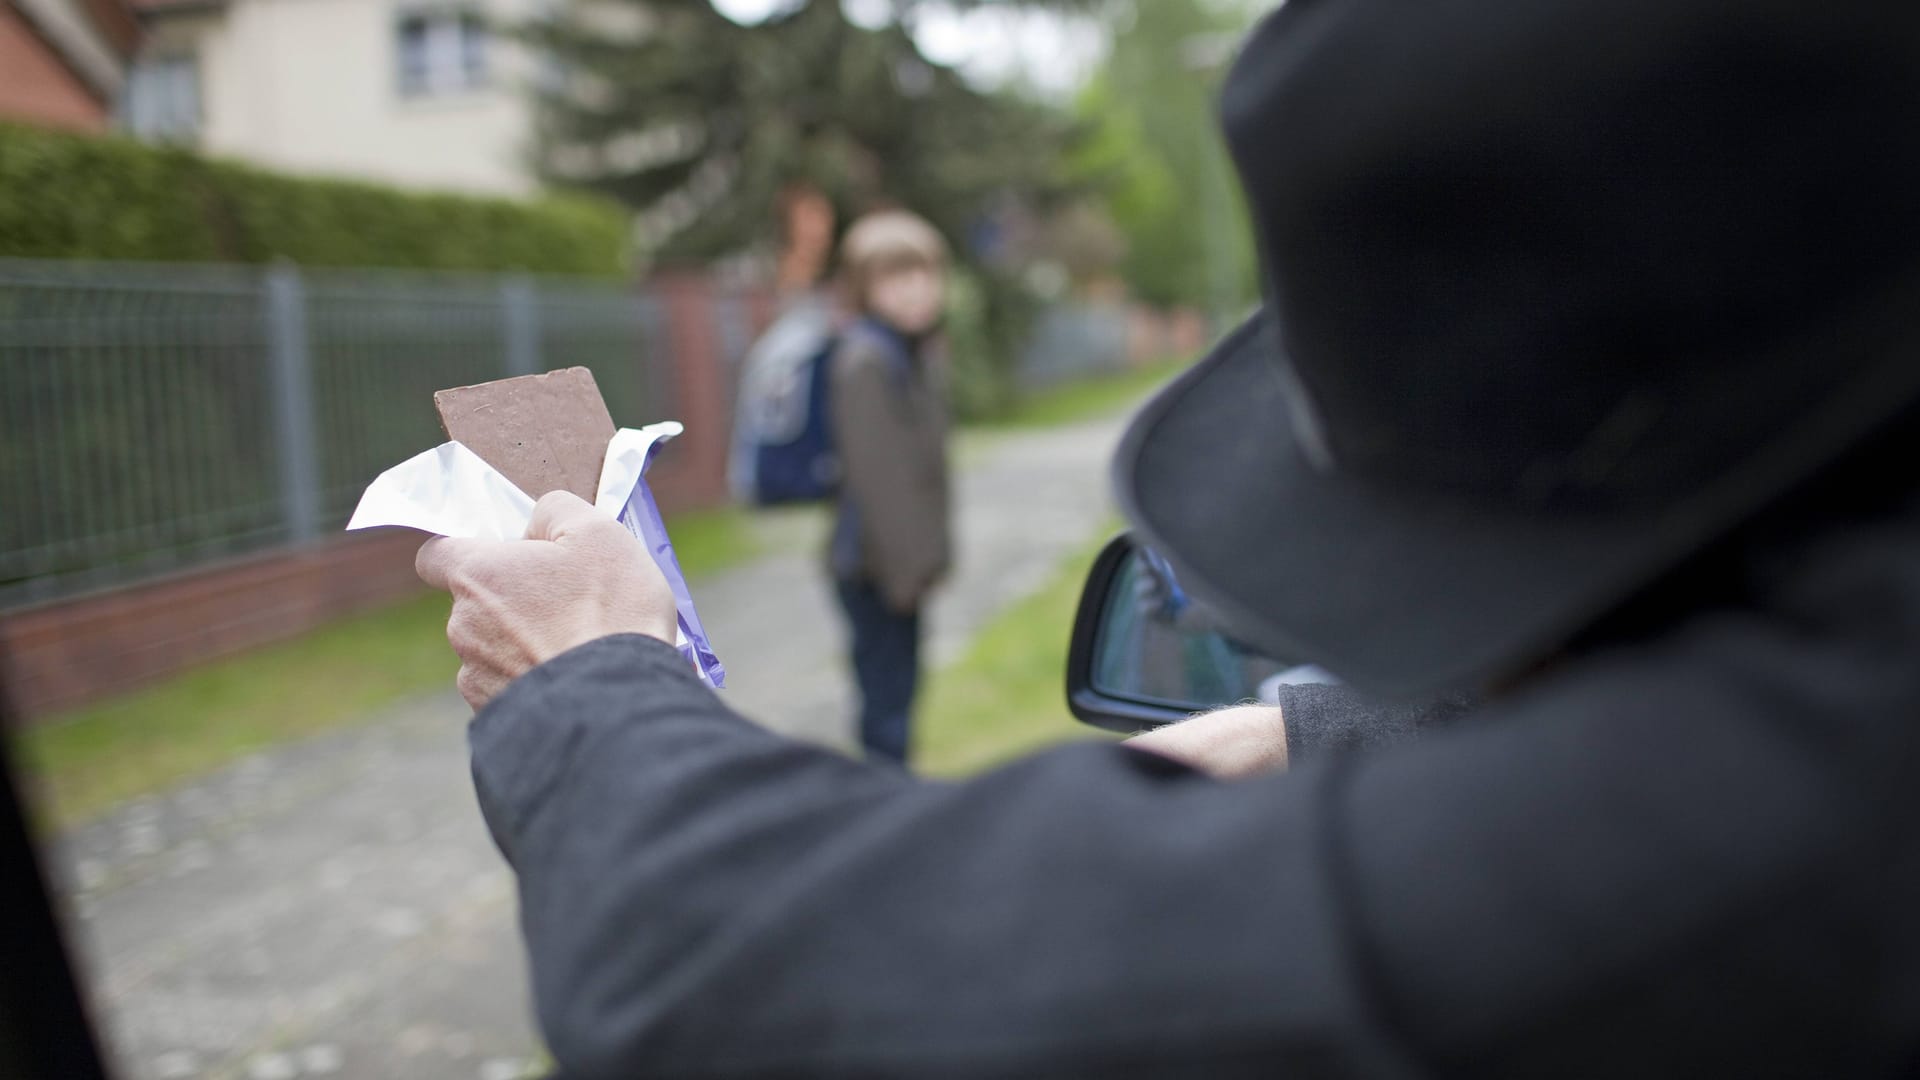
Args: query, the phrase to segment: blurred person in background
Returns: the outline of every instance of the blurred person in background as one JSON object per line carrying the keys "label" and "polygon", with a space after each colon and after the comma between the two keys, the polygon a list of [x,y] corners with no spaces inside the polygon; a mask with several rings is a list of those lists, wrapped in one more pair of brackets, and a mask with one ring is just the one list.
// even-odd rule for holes
{"label": "blurred person in background", "polygon": [[833,254],[836,213],[829,197],[810,185],[797,183],[782,190],[776,208],[783,242],[774,273],[778,311],[743,359],[736,397],[736,411],[729,465],[729,487],[736,500],[749,506],[766,502],[759,475],[761,441],[771,428],[786,438],[807,427],[810,394],[795,387],[810,380],[817,357],[830,350],[845,318],[826,274]]}
{"label": "blurred person in background", "polygon": [[[1322,662],[1348,685],[1281,688],[1279,708],[1216,712],[1128,744],[1061,747],[964,783],[932,782],[775,736],[730,712],[675,650],[672,590],[631,534],[564,493],[541,500],[526,542],[429,541],[420,572],[454,593],[479,803],[518,880],[538,1010],[566,1076],[1289,1077],[1904,1077],[1920,1064],[1920,363],[1920,8],[1906,0],[1811,6],[1794,0],[1294,0],[1256,31],[1225,89],[1225,123],[1270,271],[1268,306],[1137,416],[1115,464],[1127,517],[1234,636],[1269,653]],[[1439,722],[1380,704],[1445,700],[1465,689],[1480,702]]]}
{"label": "blurred person in background", "polygon": [[778,204],[783,242],[776,268],[775,285],[782,299],[787,300],[821,292],[833,249],[836,212],[830,199],[817,188],[800,182],[790,186],[781,193]]}
{"label": "blurred person in background", "polygon": [[948,452],[949,417],[943,358],[937,338],[946,303],[947,248],[933,225],[911,213],[890,209],[858,219],[843,241],[840,262],[845,294],[855,313],[831,358],[830,424],[842,469],[827,560],[849,627],[852,664],[860,697],[857,735],[868,757],[905,766],[909,754],[911,713],[919,682],[923,606],[949,569],[952,552]]}

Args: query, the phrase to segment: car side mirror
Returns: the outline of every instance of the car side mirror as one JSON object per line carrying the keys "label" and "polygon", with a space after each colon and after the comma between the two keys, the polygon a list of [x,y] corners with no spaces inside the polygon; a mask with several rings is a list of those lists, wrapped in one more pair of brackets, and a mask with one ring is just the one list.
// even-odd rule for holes
{"label": "car side mirror", "polygon": [[1136,544],[1131,534],[1122,534],[1107,545],[1093,565],[1078,608],[1069,653],[1067,676],[1068,705],[1076,719],[1093,726],[1129,733],[1174,723],[1198,712],[1247,701],[1276,701],[1280,684],[1334,681],[1320,669],[1258,654],[1221,631],[1205,609],[1181,589],[1172,570],[1162,559]]}

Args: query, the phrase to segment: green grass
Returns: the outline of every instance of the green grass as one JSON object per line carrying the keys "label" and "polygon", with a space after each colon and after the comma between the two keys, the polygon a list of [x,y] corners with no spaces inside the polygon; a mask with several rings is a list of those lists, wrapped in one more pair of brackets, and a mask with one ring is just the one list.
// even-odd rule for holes
{"label": "green grass", "polygon": [[1170,359],[1156,362],[1128,372],[1076,381],[1026,395],[1004,416],[982,421],[977,426],[984,429],[1024,429],[1063,425],[1108,415],[1136,405],[1190,364],[1187,359]]}
{"label": "green grass", "polygon": [[[1007,610],[977,634],[960,660],[928,678],[916,719],[916,768],[935,776],[965,776],[1060,742],[1108,737],[1072,719],[1065,702],[1064,675],[1072,622],[1087,572],[1106,539],[1067,560],[1046,587]],[[1026,396],[1006,415],[969,425],[978,433],[1059,426],[1110,415],[1135,406],[1191,364],[1188,358],[1162,360],[1125,373],[1072,382]]]}
{"label": "green grass", "polygon": [[[203,666],[153,686],[50,718],[15,735],[15,745],[37,790],[41,822],[55,830],[81,822],[120,802],[171,786],[267,747],[360,722],[399,700],[450,687],[458,666],[443,636],[450,601],[433,592],[327,625],[291,640]],[[671,523],[676,553],[690,579],[704,576],[753,557],[758,552],[750,522],[736,510],[677,515]]]}
{"label": "green grass", "polygon": [[668,522],[677,560],[688,579],[697,579],[752,560],[760,553],[760,545],[748,513],[736,508],[678,514]]}
{"label": "green grass", "polygon": [[450,684],[458,665],[443,640],[449,600],[431,593],[329,625],[292,640],[210,664],[144,689],[54,717],[19,734],[16,744],[40,794],[43,815],[55,828],[76,823],[120,802],[204,772],[268,746],[338,727],[396,700]]}
{"label": "green grass", "polygon": [[1065,702],[1064,675],[1072,622],[1085,577],[1101,545],[1093,545],[1066,562],[1045,587],[998,616],[976,636],[960,660],[930,676],[916,722],[916,767],[933,776],[960,776],[989,768],[1038,749],[1066,741],[1105,737],[1072,719]]}

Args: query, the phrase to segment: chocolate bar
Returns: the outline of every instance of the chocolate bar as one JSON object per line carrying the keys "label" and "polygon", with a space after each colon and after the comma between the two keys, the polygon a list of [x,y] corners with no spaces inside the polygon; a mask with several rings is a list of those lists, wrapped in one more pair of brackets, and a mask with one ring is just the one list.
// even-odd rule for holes
{"label": "chocolate bar", "polygon": [[591,503],[595,500],[605,454],[616,428],[590,370],[580,366],[555,371],[442,390],[434,393],[434,403],[447,437],[464,445],[527,495],[536,499],[555,490],[566,490]]}

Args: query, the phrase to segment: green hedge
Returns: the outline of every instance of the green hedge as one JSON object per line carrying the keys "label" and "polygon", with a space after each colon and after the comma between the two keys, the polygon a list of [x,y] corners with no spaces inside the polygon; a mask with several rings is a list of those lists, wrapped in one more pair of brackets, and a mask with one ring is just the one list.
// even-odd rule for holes
{"label": "green hedge", "polygon": [[384,267],[619,276],[627,272],[628,232],[623,212],[611,204],[579,197],[549,198],[534,202],[409,192],[355,181],[298,178],[120,138],[80,136],[0,123],[0,255],[39,258],[259,263],[284,258],[308,266]]}

